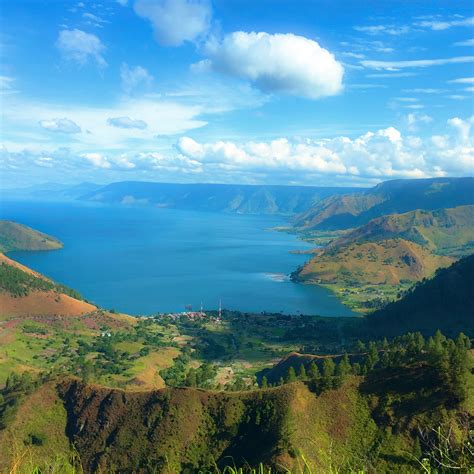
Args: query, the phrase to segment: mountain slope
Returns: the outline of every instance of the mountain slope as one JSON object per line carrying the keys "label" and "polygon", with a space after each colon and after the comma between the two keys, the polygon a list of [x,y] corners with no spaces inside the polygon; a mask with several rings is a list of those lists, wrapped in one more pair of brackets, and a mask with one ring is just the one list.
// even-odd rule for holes
{"label": "mountain slope", "polygon": [[453,263],[450,267],[438,270],[432,279],[419,283],[401,299],[367,316],[369,327],[381,333],[387,334],[394,333],[398,334],[414,330],[430,333],[439,328],[447,334],[453,335],[460,331],[474,335],[474,254]]}
{"label": "mountain slope", "polygon": [[442,254],[455,255],[469,252],[474,247],[474,205],[445,209],[440,209],[432,211],[417,210],[402,214],[392,214],[377,218],[333,241],[329,244],[327,248],[335,248],[365,242],[371,242],[388,239],[399,238],[414,242],[435,252]]}
{"label": "mountain slope", "polygon": [[77,292],[62,285],[57,284],[40,274],[14,261],[0,253],[0,319],[15,317],[23,317],[52,315],[77,316],[97,309],[95,306],[83,301]]}
{"label": "mountain slope", "polygon": [[34,251],[41,250],[51,250],[63,248],[63,244],[57,239],[26,226],[15,222],[4,220],[0,220],[0,252],[7,252],[17,250],[30,250]]}
{"label": "mountain slope", "polygon": [[358,188],[336,188],[293,186],[210,184],[182,184],[139,182],[120,182],[111,184],[91,193],[85,194],[82,199],[92,201],[108,203],[119,203],[129,205],[148,205],[193,210],[227,212],[249,214],[280,214],[287,215],[303,211],[329,195],[355,192]]}
{"label": "mountain slope", "polygon": [[429,210],[454,207],[474,204],[474,178],[433,178],[435,179],[397,180],[384,182],[361,193],[338,196],[331,196],[295,217],[294,222],[295,227],[303,231],[318,229],[323,230],[346,229],[362,225],[374,218],[388,214],[408,212],[417,209]]}

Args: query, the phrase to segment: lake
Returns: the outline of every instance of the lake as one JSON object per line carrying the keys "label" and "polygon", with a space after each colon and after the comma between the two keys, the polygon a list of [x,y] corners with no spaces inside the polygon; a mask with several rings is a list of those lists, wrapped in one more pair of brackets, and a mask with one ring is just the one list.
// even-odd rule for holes
{"label": "lake", "polygon": [[306,260],[309,256],[291,254],[290,250],[304,250],[311,247],[293,235],[270,230],[272,227],[284,224],[283,218],[198,212],[147,207],[110,206],[82,203],[2,202],[0,208],[1,218],[17,221],[58,238],[65,244],[62,250],[43,252],[10,252],[11,257],[57,281],[76,289],[87,299],[103,307],[137,315],[145,315],[158,312],[183,311],[188,304],[197,309],[203,304],[205,309],[216,309],[221,299],[223,308],[259,312],[263,311],[332,316],[346,316],[354,314],[339,302],[330,291],[322,287],[302,285],[290,281],[287,275]]}

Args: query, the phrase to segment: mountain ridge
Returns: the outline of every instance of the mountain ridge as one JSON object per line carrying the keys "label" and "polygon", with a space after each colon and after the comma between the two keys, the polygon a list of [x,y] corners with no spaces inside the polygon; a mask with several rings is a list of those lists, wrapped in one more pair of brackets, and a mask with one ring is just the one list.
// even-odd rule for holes
{"label": "mountain ridge", "polygon": [[372,219],[387,214],[402,213],[418,209],[429,210],[454,207],[474,204],[474,178],[467,177],[463,178],[452,178],[408,179],[385,181],[369,189],[356,194],[348,194],[340,196],[331,196],[317,203],[312,207],[294,217],[293,222],[295,228],[300,231],[348,229],[356,227],[366,223]]}

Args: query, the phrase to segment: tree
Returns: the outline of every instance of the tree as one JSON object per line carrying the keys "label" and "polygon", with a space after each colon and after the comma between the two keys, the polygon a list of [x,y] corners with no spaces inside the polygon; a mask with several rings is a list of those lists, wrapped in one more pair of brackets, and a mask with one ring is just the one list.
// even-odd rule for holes
{"label": "tree", "polygon": [[361,353],[365,352],[366,350],[366,346],[362,341],[358,340],[357,343],[357,351]]}
{"label": "tree", "polygon": [[312,361],[309,367],[309,372],[308,370],[309,376],[312,380],[318,379],[320,377],[320,373],[317,364],[313,361]]}
{"label": "tree", "polygon": [[344,378],[346,376],[351,372],[351,365],[347,354],[346,352],[336,367],[335,371],[336,375]]}
{"label": "tree", "polygon": [[197,379],[196,370],[193,368],[191,368],[188,373],[186,379],[186,386],[191,387],[196,387],[197,385]]}
{"label": "tree", "polygon": [[293,366],[290,366],[287,372],[286,382],[289,383],[295,382],[297,379],[295,370]]}
{"label": "tree", "polygon": [[261,388],[264,389],[268,388],[268,382],[266,376],[263,376],[261,382]]}
{"label": "tree", "polygon": [[305,380],[307,376],[304,364],[301,364],[299,369],[298,378],[301,380]]}

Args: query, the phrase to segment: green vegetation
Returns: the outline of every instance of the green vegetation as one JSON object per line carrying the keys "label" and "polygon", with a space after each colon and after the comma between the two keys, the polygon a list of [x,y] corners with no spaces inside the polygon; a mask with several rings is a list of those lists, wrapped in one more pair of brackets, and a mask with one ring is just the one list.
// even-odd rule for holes
{"label": "green vegetation", "polygon": [[39,291],[53,291],[59,294],[62,293],[77,299],[82,299],[81,295],[78,292],[63,285],[55,283],[47,279],[25,271],[19,268],[4,262],[0,262],[0,291],[6,292],[16,297],[27,296],[30,292]]}
{"label": "green vegetation", "polygon": [[62,243],[56,239],[43,233],[39,232],[21,224],[4,220],[0,220],[0,252],[8,252],[18,250],[50,250],[62,248]]}

